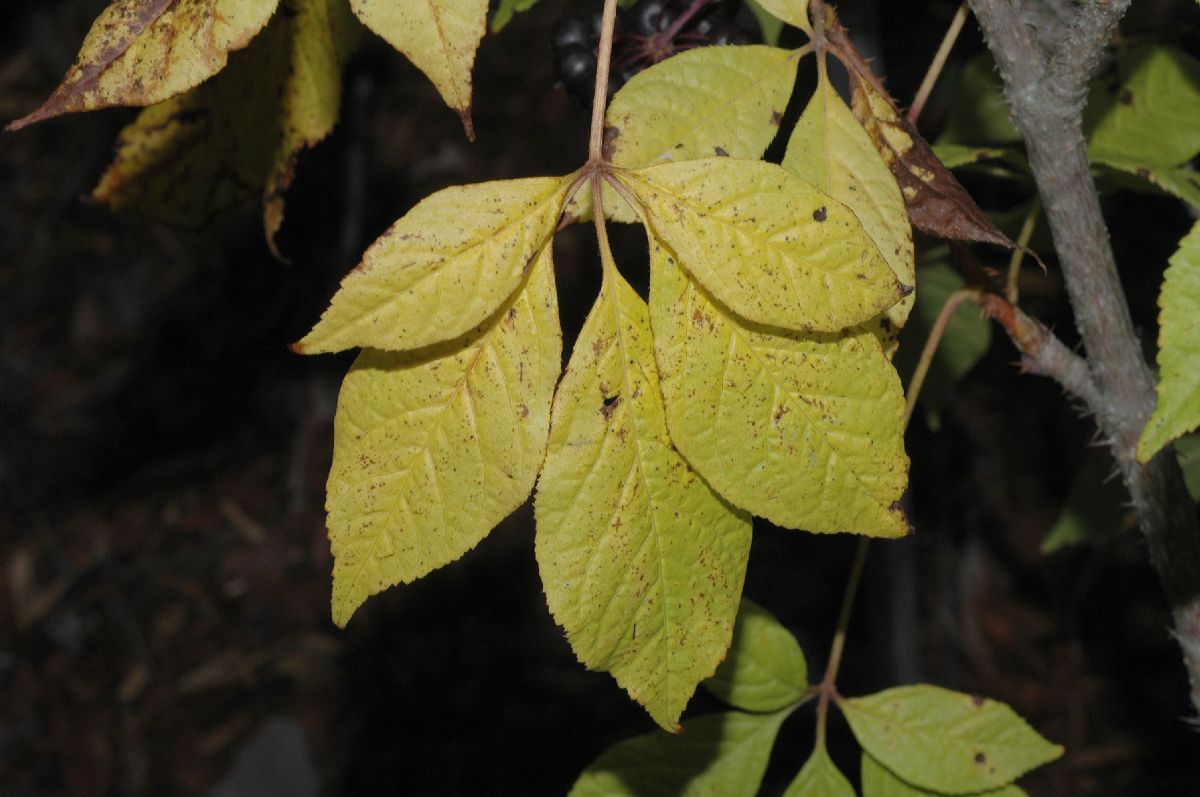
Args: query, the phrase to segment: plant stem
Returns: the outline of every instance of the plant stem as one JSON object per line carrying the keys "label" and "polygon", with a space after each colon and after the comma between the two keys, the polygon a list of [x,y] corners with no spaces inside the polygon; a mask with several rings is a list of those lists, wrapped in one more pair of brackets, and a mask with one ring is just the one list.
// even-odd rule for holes
{"label": "plant stem", "polygon": [[819,745],[824,743],[826,723],[829,701],[837,696],[836,681],[844,649],[846,634],[863,568],[869,548],[870,538],[861,536],[858,543],[845,590],[825,673],[819,686],[819,700],[817,710],[817,736]]}
{"label": "plant stem", "polygon": [[981,291],[977,288],[962,288],[952,293],[944,303],[925,343],[917,365],[910,380],[906,401],[904,417],[904,427],[907,428],[914,410],[916,402],[924,383],[933,358],[953,315],[964,302],[978,301]]}
{"label": "plant stem", "polygon": [[[589,161],[592,165],[603,163],[603,129],[612,51],[613,37],[617,8],[617,0],[605,0],[603,12],[598,56],[589,145]],[[599,206],[597,203],[595,213],[600,216]]]}
{"label": "plant stem", "polygon": [[1042,210],[1040,199],[1035,196],[1031,208],[1024,221],[1017,240],[1018,247],[1013,249],[1008,268],[1006,283],[1006,297],[1010,304],[1016,304],[1019,297],[1019,283],[1020,269],[1025,250],[1028,246],[1035,228],[1037,219]]}
{"label": "plant stem", "polygon": [[710,0],[694,0],[684,12],[680,14],[668,30],[659,35],[667,42],[673,41],[675,37],[683,28]]}
{"label": "plant stem", "polygon": [[952,21],[924,77],[921,85],[907,114],[908,121],[915,125],[928,99],[945,64],[949,54],[963,27],[969,12],[967,1],[963,0]]}

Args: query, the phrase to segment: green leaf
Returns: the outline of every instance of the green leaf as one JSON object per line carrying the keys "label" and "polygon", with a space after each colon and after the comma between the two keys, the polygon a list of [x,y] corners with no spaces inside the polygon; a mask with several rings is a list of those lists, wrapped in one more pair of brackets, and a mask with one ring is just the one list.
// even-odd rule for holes
{"label": "green leaf", "polygon": [[1098,164],[1101,168],[1102,175],[1108,178],[1119,187],[1170,195],[1187,202],[1195,208],[1200,209],[1200,174],[1187,168],[1156,164],[1145,161],[1140,161],[1114,156],[1105,156],[1103,162]]}
{"label": "green leaf", "polygon": [[550,246],[543,248],[524,284],[495,314],[465,337],[414,352],[363,351],[343,383],[335,418],[333,460],[327,487],[328,528],[333,552],[333,620],[342,627],[366,598],[392,585],[410,582],[462,556],[528,497],[543,460],[548,432],[551,398],[561,362],[561,340]]}
{"label": "green leaf", "polygon": [[1062,756],[1062,748],[1045,740],[1006,705],[992,700],[926,685],[896,687],[867,697],[840,700],[839,705],[863,749],[903,780],[921,788],[945,794],[970,794],[1004,786],[1029,770]]}
{"label": "green leaf", "polygon": [[791,711],[784,710],[775,713],[754,715],[735,712],[703,716],[689,722],[685,733],[673,735],[658,731],[621,742],[604,753],[583,772],[568,797],[711,797],[752,797],[758,792],[779,727]]}
{"label": "green leaf", "polygon": [[871,332],[840,334],[800,334],[751,324],[735,316],[677,266],[674,254],[653,237],[651,241],[651,312],[669,430],[680,452],[730,502],[782,526],[817,532],[856,532],[872,536],[899,537],[910,529],[898,502],[907,486],[908,459],[903,449],[902,420],[904,402],[898,378]]}
{"label": "green leaf", "polygon": [[937,139],[937,145],[960,144],[972,146],[1021,143],[1021,136],[1011,122],[994,61],[989,53],[981,53],[966,64],[955,82],[946,122]]}
{"label": "green leaf", "polygon": [[516,290],[537,255],[555,231],[568,183],[562,178],[530,178],[447,188],[425,199],[398,221],[365,252],[362,263],[347,275],[318,324],[295,348],[303,354],[334,351],[359,346],[391,350],[409,350],[456,338],[488,318]]}
{"label": "green leaf", "polygon": [[1174,448],[1186,482],[1187,488],[1193,500],[1200,500],[1200,436],[1194,435],[1188,435],[1175,440]]}
{"label": "green leaf", "polygon": [[486,30],[489,0],[403,0],[350,0],[351,9],[368,27],[401,52],[431,80],[448,106],[460,114],[468,138],[475,138],[471,119],[472,93],[471,74],[478,46]]}
{"label": "green leaf", "polygon": [[[861,773],[863,790],[863,797],[941,797],[938,793],[921,789],[902,780],[865,752],[862,757]],[[974,797],[1027,797],[1026,792],[1014,785],[1009,785],[998,789],[975,793]]]}
{"label": "green leaf", "polygon": [[500,0],[491,20],[491,31],[495,33],[501,31],[508,23],[515,13],[527,11],[536,4],[539,0]]}
{"label": "green leaf", "polygon": [[555,400],[548,456],[540,479],[536,506],[536,554],[550,611],[565,630],[576,655],[589,668],[609,671],[663,728],[677,730],[679,716],[701,680],[713,674],[729,647],[750,548],[750,516],[732,509],[698,477],[672,445],[665,424],[646,305],[606,259],[604,285],[578,339]]}
{"label": "green leaf", "polygon": [[300,152],[327,137],[336,123],[341,93],[341,68],[356,43],[359,27],[342,0],[284,0],[282,10],[247,48],[231,55],[227,69],[197,88],[146,109],[119,136],[115,158],[93,192],[93,197],[115,209],[133,208],[158,220],[189,225],[203,223],[215,212],[248,195],[260,192],[264,202],[264,227],[270,243],[282,222],[284,193],[292,179]]}
{"label": "green leaf", "polygon": [[[868,135],[830,83],[822,69],[814,94],[793,131],[782,163],[783,167],[827,193],[851,209],[900,282],[910,286],[915,285],[915,268],[912,230],[903,196],[890,168],[882,158]],[[911,294],[887,310],[879,329],[886,349],[905,324],[916,297]]]}
{"label": "green leaf", "polygon": [[807,663],[798,642],[771,614],[748,599],[743,597],[733,632],[733,640],[728,655],[711,678],[703,683],[714,696],[737,708],[759,712],[777,710],[803,699],[808,687]]}
{"label": "green leaf", "polygon": [[1129,496],[1120,479],[1113,479],[1115,464],[1106,451],[1090,452],[1075,478],[1059,517],[1042,542],[1040,549],[1043,554],[1048,554],[1076,544],[1100,541],[1114,536],[1125,529],[1130,519]]}
{"label": "green leaf", "polygon": [[765,10],[758,0],[746,0],[745,4],[755,17],[759,25],[763,40],[767,45],[778,46],[784,25],[782,21],[769,12]]}
{"label": "green leaf", "polygon": [[[940,428],[940,415],[956,384],[974,366],[991,346],[991,324],[982,318],[976,306],[965,302],[952,316],[932,361],[918,400],[925,411],[928,424],[934,429]],[[966,284],[944,258],[917,267],[918,298],[908,325],[902,334],[896,360],[896,366],[906,385],[910,380],[924,346],[948,298]]]}
{"label": "green leaf", "polygon": [[1100,163],[1137,161],[1166,166],[1175,166],[1194,157],[1200,148],[1200,74],[1200,62],[1178,49],[1162,45],[1140,44],[1121,49],[1117,55],[1117,70],[1113,79],[1098,82],[1090,95],[1085,117],[1090,157]]}
{"label": "green leaf", "polygon": [[160,102],[194,87],[224,68],[230,52],[244,48],[265,27],[280,0],[210,0],[206,2],[180,2],[176,0],[114,0],[95,21],[81,46],[77,59],[51,97],[36,111],[8,125],[13,130],[66,113],[118,106],[145,106]]}
{"label": "green leaf", "polygon": [[1160,323],[1158,363],[1160,373],[1157,388],[1158,398],[1157,405],[1138,442],[1137,453],[1139,461],[1146,462],[1172,440],[1195,429],[1200,423],[1200,221],[1181,242],[1179,248],[1170,259],[1159,299]]}
{"label": "green leaf", "polygon": [[812,28],[808,13],[808,0],[756,0],[761,7],[775,17],[804,31],[811,36]]}
{"label": "green leaf", "polygon": [[[1006,147],[990,147],[955,144],[936,144],[933,148],[934,153],[946,168],[953,169],[993,161],[1012,170],[1011,177],[1028,175],[1029,167],[1023,155],[1015,149]],[[990,173],[998,171],[994,169]]]}
{"label": "green leaf", "polygon": [[720,301],[749,321],[791,329],[835,331],[863,322],[898,302],[907,293],[849,208],[778,166],[758,161],[712,158],[679,163],[666,163],[619,174],[619,178],[643,205],[644,219],[650,234],[673,249],[683,267]]}
{"label": "green leaf", "polygon": [[855,791],[847,779],[837,768],[829,756],[822,742],[818,742],[816,749],[784,793],[783,797],[855,797]]}

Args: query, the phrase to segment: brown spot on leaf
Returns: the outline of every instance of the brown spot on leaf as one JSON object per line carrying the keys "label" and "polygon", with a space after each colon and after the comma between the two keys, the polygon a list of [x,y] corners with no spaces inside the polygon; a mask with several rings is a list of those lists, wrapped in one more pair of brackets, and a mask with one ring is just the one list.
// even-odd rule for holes
{"label": "brown spot on leaf", "polygon": [[824,222],[827,218],[827,209],[824,205],[813,211],[812,216],[813,220],[819,222]]}
{"label": "brown spot on leaf", "polygon": [[717,146],[713,148],[715,153],[718,157],[729,157],[729,154],[723,147]]}
{"label": "brown spot on leaf", "polygon": [[781,112],[777,110],[773,110],[770,119],[770,123],[774,126],[778,128],[781,124],[783,116]]}
{"label": "brown spot on leaf", "polygon": [[606,419],[610,419],[613,413],[620,404],[620,396],[616,395],[604,398],[600,412]]}
{"label": "brown spot on leaf", "polygon": [[982,766],[986,766],[987,760],[985,753],[981,751],[977,751],[974,756],[974,761],[977,765]]}
{"label": "brown spot on leaf", "polygon": [[615,142],[619,138],[620,132],[620,128],[609,125],[604,127],[602,146],[602,156],[607,161],[613,160]]}
{"label": "brown spot on leaf", "polygon": [[1129,106],[1133,105],[1134,99],[1134,94],[1128,89],[1123,89],[1120,94],[1118,100],[1123,105]]}

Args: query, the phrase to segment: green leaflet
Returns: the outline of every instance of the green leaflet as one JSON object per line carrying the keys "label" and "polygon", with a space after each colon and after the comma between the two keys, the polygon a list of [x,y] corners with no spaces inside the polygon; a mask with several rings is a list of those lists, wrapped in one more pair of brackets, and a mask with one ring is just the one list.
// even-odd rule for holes
{"label": "green leaflet", "polygon": [[791,711],[785,710],[774,713],[753,715],[734,712],[704,716],[688,722],[685,733],[673,735],[658,731],[618,743],[603,754],[584,771],[570,792],[568,797],[656,797],[661,794],[676,797],[752,797],[758,792],[779,727]]}
{"label": "green leaflet", "polygon": [[823,742],[818,742],[816,749],[784,793],[783,797],[855,797],[855,790],[829,757]]}
{"label": "green leaflet", "polygon": [[729,646],[749,552],[750,516],[732,509],[697,476],[671,444],[664,419],[646,305],[618,273],[606,254],[604,285],[584,325],[555,399],[548,455],[539,484],[536,503],[536,555],[550,610],[565,631],[579,659],[590,668],[609,671],[663,728],[677,730],[680,715],[699,682],[713,673]]}
{"label": "green leaflet", "polygon": [[1145,160],[1136,160],[1108,154],[1098,164],[1100,174],[1117,187],[1153,193],[1165,193],[1188,203],[1200,210],[1200,174],[1187,168],[1158,164]]}
{"label": "green leaflet", "polygon": [[[873,241],[897,279],[904,285],[915,286],[915,266],[912,230],[904,200],[891,169],[881,156],[867,133],[829,82],[825,71],[821,69],[816,90],[792,133],[782,166],[838,200],[852,210],[869,238]],[[894,351],[895,339],[906,322],[916,297],[911,295],[889,308],[881,321],[875,323],[886,350]]]}
{"label": "green leaflet", "polygon": [[1174,443],[1174,447],[1189,493],[1193,500],[1200,501],[1200,435],[1189,435],[1177,439]]}
{"label": "green leaflet", "polygon": [[[965,302],[952,316],[931,363],[918,400],[925,412],[927,422],[932,429],[940,429],[940,415],[955,386],[989,349],[991,341],[991,324],[983,318],[975,305]],[[914,371],[922,350],[945,303],[955,291],[965,286],[963,279],[944,259],[937,259],[917,267],[918,298],[908,325],[902,334],[895,365],[907,385]]]}
{"label": "green leaflet", "polygon": [[811,35],[812,29],[808,14],[808,0],[756,0],[758,5],[775,17],[802,30]]}
{"label": "green leaflet", "polygon": [[451,187],[424,199],[380,237],[364,254],[362,263],[344,278],[340,288],[315,328],[295,346],[302,353],[330,352],[359,346],[390,350],[413,349],[456,338],[488,318],[517,288],[534,259],[555,231],[568,183],[565,178],[530,178]]}
{"label": "green leaflet", "polygon": [[1047,533],[1040,546],[1042,554],[1049,554],[1073,545],[1100,542],[1112,537],[1125,529],[1132,520],[1129,495],[1120,479],[1112,479],[1115,465],[1108,451],[1094,450],[1089,452],[1074,481],[1056,522]]}
{"label": "green leaflet", "polygon": [[711,158],[685,162],[662,164],[619,174],[620,179],[642,204],[647,231],[672,249],[683,267],[721,302],[748,321],[790,329],[835,331],[864,322],[895,304],[906,292],[849,208],[778,166],[758,161]]}
{"label": "green leaflet", "polygon": [[1007,785],[1022,774],[1062,755],[1062,748],[1045,740],[1005,704],[924,684],[892,688],[867,697],[840,700],[839,704],[862,748],[900,778],[920,788],[944,794],[972,794]]}
{"label": "green leaflet", "polygon": [[[938,793],[918,788],[900,779],[868,754],[864,753],[862,757],[861,775],[862,779],[863,797],[939,797]],[[971,797],[1027,797],[1024,791],[1014,784],[997,789],[976,793]]]}
{"label": "green leaflet", "polygon": [[1137,454],[1139,461],[1146,462],[1172,440],[1195,429],[1200,423],[1200,221],[1181,242],[1179,248],[1169,261],[1159,300],[1160,322],[1158,363],[1160,374],[1157,388],[1158,398],[1157,405],[1138,442]]}
{"label": "green leaflet", "polygon": [[745,4],[756,18],[761,30],[763,40],[767,45],[777,46],[781,37],[784,25],[783,21],[769,12],[756,0],[746,0]]}
{"label": "green leaflet", "polygon": [[328,529],[333,552],[333,619],[341,627],[366,598],[392,585],[411,581],[463,555],[528,497],[542,463],[548,431],[551,399],[561,360],[561,340],[550,250],[546,246],[531,269],[525,284],[490,318],[465,337],[417,351],[396,353],[364,349],[343,383],[335,419],[333,460],[327,488]]}
{"label": "green leaflet", "polygon": [[903,397],[899,381],[872,333],[804,335],[747,323],[730,312],[676,265],[675,254],[651,237],[651,314],[668,424],[674,442],[688,460],[728,501],[779,525],[816,532],[856,532],[872,536],[899,537],[910,529],[898,503],[907,485],[908,460],[902,441]]}
{"label": "green leaflet", "polygon": [[94,22],[82,45],[76,61],[49,99],[34,112],[8,125],[13,130],[63,114],[116,106],[145,106],[160,102],[196,86],[225,67],[230,52],[246,47],[268,22],[280,0],[207,0],[203,2],[172,0],[114,0]]}
{"label": "green leaflet", "polygon": [[989,53],[982,53],[969,61],[959,74],[955,83],[946,121],[936,141],[937,145],[958,144],[973,146],[1021,143],[1021,136],[1011,122],[994,61]]}
{"label": "green leaflet", "polygon": [[329,135],[337,119],[341,90],[341,67],[351,52],[360,29],[342,0],[283,0],[282,10],[247,48],[230,56],[228,67],[203,85],[144,110],[119,136],[115,158],[94,190],[93,197],[115,209],[132,208],[162,221],[191,225],[203,223],[215,212],[256,191],[263,195],[265,231],[270,244],[282,223],[284,191],[291,182],[299,153]]}
{"label": "green leaflet", "polygon": [[802,699],[808,687],[808,676],[806,660],[796,639],[769,612],[743,597],[733,632],[733,640],[728,654],[713,676],[704,682],[704,686],[717,697],[736,708],[758,712],[779,710]]}
{"label": "green leaflet", "polygon": [[411,60],[433,83],[448,106],[457,111],[462,119],[468,138],[474,139],[474,132],[471,118],[472,96],[471,73],[479,44],[486,31],[488,0],[406,0],[349,0],[352,11],[372,30]]}
{"label": "green leaflet", "polygon": [[516,13],[526,11],[534,6],[539,0],[500,0],[491,20],[490,29],[493,33],[501,31]]}

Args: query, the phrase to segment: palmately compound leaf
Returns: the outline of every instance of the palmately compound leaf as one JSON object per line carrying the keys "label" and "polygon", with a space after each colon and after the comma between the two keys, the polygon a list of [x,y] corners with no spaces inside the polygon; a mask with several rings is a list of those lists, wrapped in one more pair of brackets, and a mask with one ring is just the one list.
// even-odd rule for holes
{"label": "palmately compound leaf", "polygon": [[783,797],[855,797],[855,791],[847,779],[838,769],[827,753],[823,742],[819,742],[813,753],[784,793]]}
{"label": "palmately compound leaf", "polygon": [[992,700],[926,685],[896,687],[870,696],[842,700],[838,703],[863,749],[898,777],[920,788],[944,794],[972,794],[1002,787],[1031,769],[1060,757],[1063,751],[1032,729],[1010,707]]}
{"label": "palmately compound leaf", "polygon": [[329,135],[336,123],[341,93],[341,68],[353,49],[360,27],[342,0],[282,0],[282,10],[247,48],[231,55],[227,69],[197,88],[145,109],[119,136],[114,160],[93,192],[93,197],[115,209],[132,208],[159,220],[188,225],[203,223],[215,212],[252,193],[261,193],[264,201],[264,226],[270,243],[282,222],[284,193],[293,178],[298,153]]}
{"label": "palmately compound leaf", "polygon": [[1200,223],[1197,223],[1181,242],[1166,271],[1160,296],[1159,375],[1157,405],[1139,440],[1137,453],[1139,461],[1146,462],[1172,440],[1195,429],[1200,423]]}
{"label": "palmately compound leaf", "polygon": [[761,7],[777,18],[802,30],[811,35],[812,27],[808,15],[808,0],[755,0]]}
{"label": "palmately compound leaf", "polygon": [[350,0],[351,9],[368,27],[401,52],[431,80],[448,106],[459,113],[468,137],[475,138],[471,117],[472,91],[471,74],[478,46],[486,31],[489,0]]}
{"label": "palmately compound leaf", "polygon": [[568,797],[650,797],[655,794],[676,797],[754,797],[758,792],[779,727],[791,710],[768,714],[745,714],[737,712],[708,715],[690,721],[684,733],[676,735],[658,731],[621,742],[606,751],[583,772],[570,792]]}
{"label": "palmately compound leaf", "polygon": [[[900,282],[906,285],[915,285],[915,263],[912,231],[903,197],[890,168],[883,160],[870,138],[828,80],[826,71],[821,69],[816,90],[792,133],[782,166],[834,197],[852,210]],[[894,352],[896,337],[906,322],[916,297],[911,295],[888,309],[883,317],[872,324],[878,330],[886,348]]]}
{"label": "palmately compound leaf", "polygon": [[730,705],[744,710],[760,712],[777,710],[803,699],[808,687],[808,676],[806,660],[796,638],[769,612],[743,597],[733,632],[733,640],[728,654],[713,676],[704,682],[704,686],[713,694]]}
{"label": "palmately compound leaf", "polygon": [[63,114],[117,106],[147,106],[193,88],[225,67],[229,52],[246,47],[272,17],[279,0],[115,0],[97,17],[83,43],[77,59],[53,94],[39,109],[9,125],[13,130]]}
{"label": "palmately compound leaf", "polygon": [[721,302],[748,321],[790,329],[835,331],[864,322],[895,304],[909,290],[899,282],[850,208],[778,166],[760,161],[708,158],[693,161],[656,165],[641,170],[617,173],[619,178],[641,203],[649,234],[669,246],[679,258],[681,265]]}
{"label": "palmately compound leaf", "polygon": [[328,528],[335,562],[333,574],[333,620],[341,627],[367,598],[392,585],[410,582],[462,556],[528,497],[544,457],[553,387],[561,365],[561,337],[549,244],[541,252],[522,287],[495,314],[466,337],[414,352],[384,352],[368,348],[360,355],[343,383],[335,420],[334,456],[327,487]]}
{"label": "palmately compound leaf", "polygon": [[[938,793],[919,788],[902,780],[868,754],[863,752],[862,758],[861,773],[863,797],[943,797]],[[1014,784],[997,789],[975,793],[970,797],[1027,797],[1026,793]],[[784,797],[795,797],[789,794]]]}
{"label": "palmately compound leaf", "polygon": [[361,264],[346,276],[319,323],[295,348],[303,353],[329,352],[360,346],[394,351],[413,349],[456,338],[488,318],[513,292],[556,228],[568,183],[563,178],[530,178],[451,187],[425,198],[367,249]]}
{"label": "palmately compound leaf", "polygon": [[750,516],[732,509],[703,482],[672,446],[664,420],[646,305],[609,262],[598,301],[585,322],[555,399],[549,448],[536,499],[536,555],[549,607],[580,660],[589,668],[609,671],[664,729],[677,730],[679,717],[699,682],[713,673],[729,647],[750,548]]}
{"label": "palmately compound leaf", "polygon": [[688,461],[731,503],[782,526],[817,532],[852,532],[892,538],[906,534],[910,528],[899,503],[907,484],[908,460],[903,447],[903,397],[899,380],[872,333],[793,333],[743,322],[676,265],[675,254],[655,238],[651,239],[651,314],[670,434]]}

